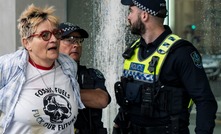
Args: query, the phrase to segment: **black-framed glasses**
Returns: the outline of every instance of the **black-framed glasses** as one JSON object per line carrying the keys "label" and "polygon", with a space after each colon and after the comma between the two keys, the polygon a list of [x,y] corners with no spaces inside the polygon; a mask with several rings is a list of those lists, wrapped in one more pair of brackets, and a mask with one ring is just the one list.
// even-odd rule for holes
{"label": "black-framed glasses", "polygon": [[53,30],[52,32],[47,30],[40,32],[42,33],[37,34],[33,34],[28,37],[29,38],[37,36],[40,37],[45,41],[49,41],[51,39],[52,33],[56,38],[57,39],[61,39],[62,35],[62,31],[57,29]]}
{"label": "black-framed glasses", "polygon": [[69,44],[77,44],[81,45],[82,42],[83,44],[84,38],[73,36],[68,36],[70,37],[66,37],[61,40],[65,41],[63,42],[68,45]]}

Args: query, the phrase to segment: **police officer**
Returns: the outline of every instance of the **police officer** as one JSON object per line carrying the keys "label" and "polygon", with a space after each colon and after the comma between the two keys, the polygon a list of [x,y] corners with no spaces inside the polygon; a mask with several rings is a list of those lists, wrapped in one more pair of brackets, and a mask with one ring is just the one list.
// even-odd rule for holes
{"label": "police officer", "polygon": [[106,89],[105,83],[105,79],[103,75],[99,70],[91,68],[86,68],[86,66],[84,66],[80,65],[80,60],[82,52],[82,44],[84,40],[84,38],[88,38],[88,33],[83,29],[69,22],[64,22],[66,23],[61,23],[59,27],[63,32],[62,38],[60,42],[60,52],[67,54],[75,60],[78,64],[78,79],[79,85],[81,90],[80,91],[82,101],[86,107],[86,109],[80,110],[78,115],[77,120],[75,123],[76,134],[107,134],[107,129],[103,127],[103,122],[101,121],[102,117],[102,109],[106,107],[110,102],[111,98],[107,90]]}
{"label": "police officer", "polygon": [[196,109],[197,113],[196,118],[196,126],[195,130],[196,134],[212,134],[214,130],[217,107],[217,103],[211,89],[201,61],[201,56],[195,47],[189,42],[172,33],[171,29],[167,25],[163,25],[164,19],[167,15],[166,3],[165,0],[121,0],[121,4],[129,6],[129,11],[128,19],[132,33],[142,36],[126,49],[122,56],[125,57],[123,75],[120,81],[115,84],[115,93],[117,102],[120,106],[120,110],[118,115],[114,121],[116,123],[114,128],[113,133],[151,134],[189,134],[189,128],[188,130],[190,112],[189,114],[188,108],[191,98],[196,105]]}

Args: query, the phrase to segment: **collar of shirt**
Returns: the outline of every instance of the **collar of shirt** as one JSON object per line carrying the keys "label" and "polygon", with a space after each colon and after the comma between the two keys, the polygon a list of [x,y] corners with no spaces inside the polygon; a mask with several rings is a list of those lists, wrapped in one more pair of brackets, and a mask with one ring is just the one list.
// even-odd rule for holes
{"label": "collar of shirt", "polygon": [[154,52],[161,43],[168,35],[172,33],[172,32],[169,26],[166,25],[164,26],[165,30],[156,40],[151,43],[146,44],[145,40],[142,37],[141,39],[141,43],[139,53],[139,59],[142,60],[146,59],[149,56]]}

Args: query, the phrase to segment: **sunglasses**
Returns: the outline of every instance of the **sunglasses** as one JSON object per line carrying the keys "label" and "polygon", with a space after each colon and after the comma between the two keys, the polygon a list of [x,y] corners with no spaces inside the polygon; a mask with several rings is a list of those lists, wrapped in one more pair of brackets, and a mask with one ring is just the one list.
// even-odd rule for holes
{"label": "sunglasses", "polygon": [[83,43],[84,39],[84,38],[72,36],[71,36],[61,39],[65,42],[64,43],[68,45],[69,44],[79,44]]}
{"label": "sunglasses", "polygon": [[47,30],[40,32],[42,33],[37,34],[33,34],[28,37],[29,38],[37,36],[40,37],[45,41],[49,41],[51,39],[52,33],[56,38],[57,39],[61,39],[62,35],[62,31],[60,30],[56,30],[58,29],[52,31],[52,32]]}

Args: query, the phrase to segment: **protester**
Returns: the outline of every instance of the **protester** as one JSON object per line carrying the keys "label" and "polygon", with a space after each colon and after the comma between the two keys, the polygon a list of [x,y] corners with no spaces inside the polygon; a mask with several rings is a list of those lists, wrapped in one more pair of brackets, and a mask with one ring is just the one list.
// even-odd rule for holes
{"label": "protester", "polygon": [[191,98],[196,105],[196,126],[195,130],[196,134],[212,134],[215,126],[215,122],[217,107],[217,103],[211,89],[202,64],[201,56],[195,47],[189,42],[172,33],[171,29],[166,25],[164,25],[164,19],[167,15],[166,3],[165,0],[121,0],[121,4],[129,6],[129,12],[128,19],[132,33],[136,35],[140,35],[140,38],[127,48],[123,55],[125,59],[124,63],[123,76],[121,77],[121,81],[115,84],[115,93],[117,102],[120,106],[120,110],[118,115],[114,121],[116,123],[114,127],[113,134],[125,133],[136,134],[189,134],[189,129],[188,129],[190,113],[189,114],[188,108]]}
{"label": "protester", "polygon": [[84,108],[84,106],[80,99],[79,86],[77,80],[77,63],[68,56],[63,54],[59,54],[59,44],[62,33],[58,28],[59,23],[58,18],[53,15],[55,9],[52,6],[43,8],[37,7],[32,4],[25,9],[18,20],[18,28],[20,32],[22,46],[25,47],[12,53],[0,57],[0,113],[3,113],[1,118],[0,125],[3,129],[3,134],[61,134],[74,134],[74,124],[77,118],[78,110]]}
{"label": "protester", "polygon": [[103,127],[102,116],[102,109],[106,107],[110,103],[111,99],[111,98],[106,88],[105,83],[105,79],[103,75],[99,70],[92,68],[88,68],[85,66],[80,65],[80,60],[82,53],[82,46],[84,39],[84,38],[88,38],[88,32],[78,26],[73,24],[69,22],[64,22],[66,23],[61,23],[59,27],[63,32],[62,37],[62,39],[60,43],[60,52],[68,55],[74,59],[78,64],[78,80],[80,87],[81,91],[80,89],[81,98],[83,102],[86,107],[86,109],[80,110],[75,125],[76,130],[76,134],[107,134],[107,129]]}

